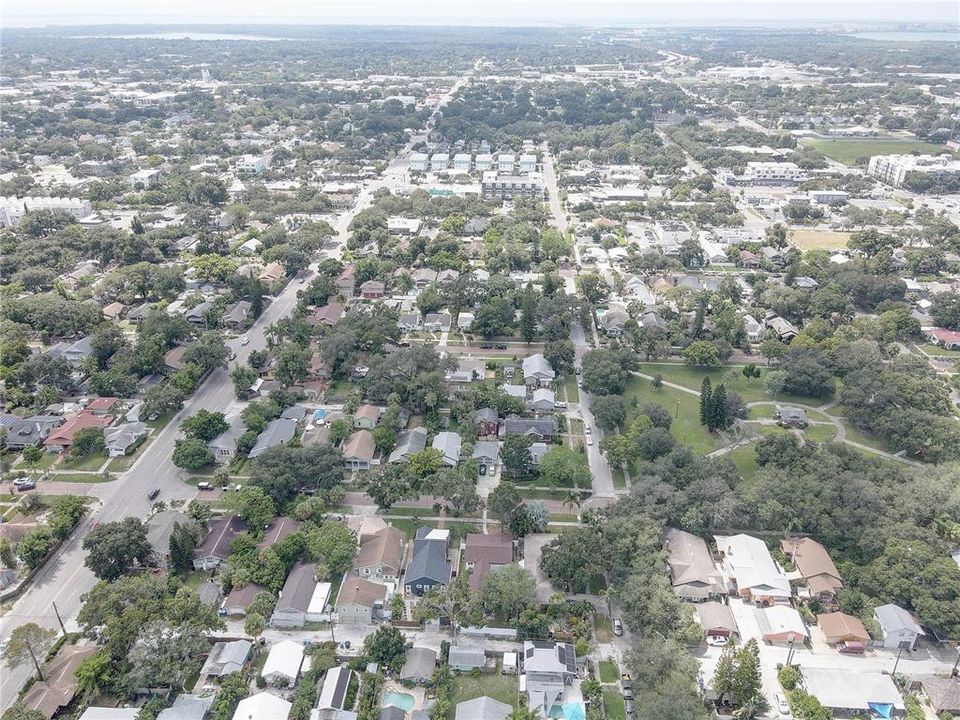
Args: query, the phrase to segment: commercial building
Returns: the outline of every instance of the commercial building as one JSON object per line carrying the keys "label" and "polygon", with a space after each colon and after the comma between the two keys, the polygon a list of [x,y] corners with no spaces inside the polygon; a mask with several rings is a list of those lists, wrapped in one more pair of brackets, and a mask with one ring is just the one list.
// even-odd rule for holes
{"label": "commercial building", "polygon": [[65,212],[78,220],[91,214],[92,210],[89,201],[70,197],[27,197],[23,198],[9,197],[0,197],[0,226],[10,226],[15,225],[28,213],[42,210],[59,211]]}
{"label": "commercial building", "polygon": [[496,198],[507,200],[517,197],[541,197],[543,193],[543,179],[538,173],[529,173],[525,175],[516,175],[499,173],[492,171],[488,171],[483,174],[481,186],[482,193],[485,198]]}
{"label": "commercial building", "polygon": [[960,160],[955,160],[952,156],[945,154],[940,156],[924,155],[879,155],[871,157],[867,170],[868,174],[886,184],[895,187],[901,187],[910,175],[914,173],[927,176],[934,180],[943,180],[948,179],[960,182]]}

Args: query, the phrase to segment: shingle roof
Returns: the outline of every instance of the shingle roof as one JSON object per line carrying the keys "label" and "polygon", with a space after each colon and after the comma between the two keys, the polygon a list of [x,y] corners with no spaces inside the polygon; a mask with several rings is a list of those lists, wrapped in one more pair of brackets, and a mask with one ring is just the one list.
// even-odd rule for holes
{"label": "shingle roof", "polygon": [[451,567],[447,559],[447,553],[448,545],[446,540],[428,538],[430,528],[419,528],[414,543],[413,557],[406,571],[406,577],[408,581],[414,581],[423,578],[446,584],[450,581]]}
{"label": "shingle roof", "polygon": [[376,601],[384,601],[386,597],[386,586],[354,577],[348,577],[342,585],[337,604],[340,606],[350,604],[357,604],[371,609]]}
{"label": "shingle roof", "polygon": [[316,565],[312,563],[308,564],[301,564],[295,565],[289,574],[285,582],[274,611],[294,610],[306,613],[317,584],[315,579]]}
{"label": "shingle roof", "polygon": [[403,555],[403,547],[405,543],[405,534],[397,528],[387,527],[377,532],[361,544],[354,566],[360,568],[382,565],[392,570],[399,571]]}

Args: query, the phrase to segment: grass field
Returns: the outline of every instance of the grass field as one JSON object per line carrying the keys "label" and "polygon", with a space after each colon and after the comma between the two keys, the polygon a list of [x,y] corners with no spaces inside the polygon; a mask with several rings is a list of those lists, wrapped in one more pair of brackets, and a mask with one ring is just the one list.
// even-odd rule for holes
{"label": "grass field", "polygon": [[[665,386],[658,390],[652,388],[649,380],[634,376],[628,382],[624,397],[628,408],[632,408],[636,398],[638,411],[647,403],[659,404],[668,410],[674,418],[671,428],[671,433],[678,442],[687,444],[698,454],[706,454],[716,449],[717,439],[699,424],[699,396]],[[661,372],[666,366],[656,366],[652,373]],[[632,416],[638,414],[631,411]],[[664,372],[664,379],[668,379]]]}
{"label": "grass field", "polygon": [[75,458],[68,456],[57,466],[57,469],[87,471],[93,471],[97,470],[106,463],[108,459],[106,455],[101,453],[96,453],[85,457]]}
{"label": "grass field", "polygon": [[825,230],[795,228],[790,231],[790,241],[802,251],[817,249],[836,250],[846,248],[850,237],[850,233]]}
{"label": "grass field", "polygon": [[607,720],[626,720],[626,710],[624,700],[618,689],[614,687],[608,686],[603,688],[603,699],[605,711],[605,716]]}
{"label": "grass field", "polygon": [[456,704],[483,696],[487,696],[516,708],[519,692],[519,684],[518,677],[514,675],[504,675],[500,673],[499,668],[496,672],[473,677],[466,675],[454,676],[454,691],[448,718],[455,718]]}
{"label": "grass field", "polygon": [[626,481],[622,467],[611,466],[611,474],[614,486],[617,489],[621,489],[626,487]]}
{"label": "grass field", "polygon": [[565,380],[563,387],[564,387],[565,399],[568,404],[579,403],[579,392],[576,380],[576,376],[570,375]]}
{"label": "grass field", "polygon": [[607,660],[607,661],[599,661],[599,678],[602,683],[614,683],[618,681],[620,676],[619,669],[615,662]]}
{"label": "grass field", "polygon": [[804,144],[811,146],[826,156],[838,162],[848,165],[853,165],[857,158],[878,155],[906,154],[916,151],[922,153],[929,153],[936,154],[942,150],[942,146],[913,140],[889,139],[827,139],[821,138],[808,140]]}
{"label": "grass field", "polygon": [[960,358],[960,351],[956,350],[950,350],[942,348],[936,345],[928,344],[920,345],[921,350],[931,356]]}
{"label": "grass field", "polygon": [[836,427],[832,425],[810,425],[802,431],[804,435],[808,440],[819,442],[828,442],[832,440],[836,437]]}
{"label": "grass field", "polygon": [[[800,403],[818,405],[827,401],[786,395],[780,395],[775,398],[767,393],[764,382],[765,374],[771,370],[762,365],[763,359],[757,358],[757,364],[761,372],[760,378],[748,380],[742,375],[742,366],[727,366],[714,370],[692,368],[682,364],[642,364],[641,371],[649,375],[660,374],[664,380],[699,392],[704,378],[709,376],[713,386],[724,383],[728,392],[737,392],[745,402],[764,401],[771,401],[783,404]],[[670,389],[665,387],[657,395]]]}
{"label": "grass field", "polygon": [[[594,613],[594,638],[597,643],[606,643],[611,642],[613,638],[612,627],[612,622],[611,618],[604,614]],[[603,678],[603,668],[604,662],[600,662],[601,670],[600,669],[601,679]]]}
{"label": "grass field", "polygon": [[106,479],[99,473],[57,473],[50,476],[50,480],[61,482],[84,483],[89,483],[94,484],[108,482],[117,479],[112,475]]}
{"label": "grass field", "polygon": [[733,462],[744,479],[749,480],[753,478],[758,468],[755,448],[753,444],[737,447],[727,455]]}

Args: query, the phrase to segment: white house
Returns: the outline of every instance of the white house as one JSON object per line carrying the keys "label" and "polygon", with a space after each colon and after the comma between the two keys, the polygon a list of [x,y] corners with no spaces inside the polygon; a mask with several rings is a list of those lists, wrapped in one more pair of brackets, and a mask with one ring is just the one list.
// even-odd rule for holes
{"label": "white house", "polygon": [[260,692],[239,702],[231,720],[249,720],[253,718],[257,720],[287,720],[292,707],[291,703],[268,692]]}
{"label": "white house", "polygon": [[911,651],[915,649],[917,639],[925,633],[909,611],[895,604],[887,604],[875,608],[874,617],[879,625],[883,636],[883,647],[897,649],[902,647]]}
{"label": "white house", "polygon": [[302,670],[308,670],[310,665],[310,658],[305,658],[303,643],[291,640],[285,640],[275,644],[271,647],[266,661],[261,672],[261,676],[269,684],[275,685],[284,681],[291,686],[295,684]]}

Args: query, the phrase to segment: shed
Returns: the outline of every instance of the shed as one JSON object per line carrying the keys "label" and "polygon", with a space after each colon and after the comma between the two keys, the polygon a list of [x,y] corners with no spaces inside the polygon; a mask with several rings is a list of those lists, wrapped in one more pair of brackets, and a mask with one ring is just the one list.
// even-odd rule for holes
{"label": "shed", "polygon": [[448,664],[451,670],[457,670],[465,672],[484,667],[486,660],[485,652],[480,647],[458,646],[453,646],[449,648],[448,660]]}

